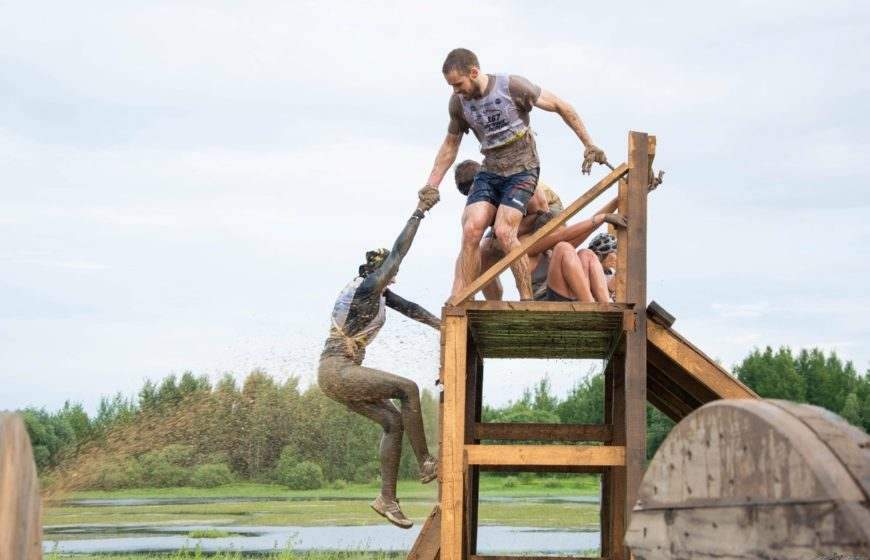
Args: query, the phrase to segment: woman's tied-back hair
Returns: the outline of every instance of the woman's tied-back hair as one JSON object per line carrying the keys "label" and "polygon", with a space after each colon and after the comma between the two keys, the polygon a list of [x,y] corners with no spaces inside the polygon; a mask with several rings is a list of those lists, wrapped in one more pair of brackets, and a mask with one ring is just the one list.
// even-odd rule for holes
{"label": "woman's tied-back hair", "polygon": [[456,48],[449,52],[442,66],[442,73],[446,75],[449,71],[455,71],[463,75],[468,75],[472,67],[480,67],[477,56],[470,50],[463,48]]}
{"label": "woman's tied-back hair", "polygon": [[390,254],[389,250],[385,248],[378,248],[380,249],[371,250],[366,252],[366,263],[359,267],[359,276],[365,277],[379,268]]}
{"label": "woman's tied-back hair", "polygon": [[457,164],[455,168],[455,180],[457,188],[464,196],[468,196],[471,187],[475,176],[481,167],[480,163],[469,159]]}

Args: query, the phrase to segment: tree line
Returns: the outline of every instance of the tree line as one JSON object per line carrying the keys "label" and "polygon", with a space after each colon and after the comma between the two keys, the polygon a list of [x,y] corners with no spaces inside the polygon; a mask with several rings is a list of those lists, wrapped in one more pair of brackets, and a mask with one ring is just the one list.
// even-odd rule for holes
{"label": "tree line", "polygon": [[[74,472],[78,487],[111,488],[141,486],[214,485],[236,480],[284,482],[291,486],[314,487],[324,483],[367,482],[377,478],[379,427],[324,396],[315,384],[303,390],[296,376],[280,381],[256,369],[239,384],[230,374],[212,384],[207,377],[186,372],[180,376],[170,375],[158,382],[146,381],[134,399],[119,394],[101,399],[96,414],[89,416],[80,404],[67,403],[56,412],[30,408],[22,411],[33,445],[35,460],[40,471],[50,479],[65,471]],[[794,353],[786,346],[775,351],[769,347],[754,350],[733,369],[738,378],[761,396],[815,404],[836,413],[863,429],[870,430],[870,374],[859,375],[852,363],[815,349]],[[500,407],[485,406],[482,420],[492,422],[602,423],[604,415],[604,381],[601,372],[591,372],[563,398],[553,394],[546,378],[524,392],[521,398]],[[647,453],[650,458],[674,424],[655,408],[647,406]],[[431,449],[437,449],[437,396],[424,388],[421,397],[425,426]],[[400,472],[402,478],[417,477],[417,467],[409,446],[404,446]]]}

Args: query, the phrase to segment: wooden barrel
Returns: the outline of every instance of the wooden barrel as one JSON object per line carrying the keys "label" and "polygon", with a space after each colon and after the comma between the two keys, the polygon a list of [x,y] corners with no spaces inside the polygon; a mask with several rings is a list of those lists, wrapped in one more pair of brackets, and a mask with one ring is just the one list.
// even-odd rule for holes
{"label": "wooden barrel", "polygon": [[734,558],[821,559],[870,558],[870,436],[825,409],[775,400],[719,400],[705,405],[686,417],[673,429],[647,468],[625,539],[636,559],[730,559]]}
{"label": "wooden barrel", "polygon": [[23,421],[18,415],[0,412],[0,559],[31,560],[42,560],[42,549],[41,502],[39,492],[39,485],[30,441]]}

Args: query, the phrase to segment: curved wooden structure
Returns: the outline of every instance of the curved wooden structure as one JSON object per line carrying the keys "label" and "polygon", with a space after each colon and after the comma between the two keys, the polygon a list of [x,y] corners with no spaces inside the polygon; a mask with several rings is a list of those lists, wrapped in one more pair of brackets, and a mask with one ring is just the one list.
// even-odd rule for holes
{"label": "curved wooden structure", "polygon": [[0,412],[0,559],[31,560],[42,560],[41,534],[42,530],[39,485],[30,442],[24,423],[20,417],[13,414]]}
{"label": "curved wooden structure", "polygon": [[870,436],[831,413],[818,407],[773,400],[721,400],[706,405],[685,418],[673,429],[646,470],[625,540],[635,558],[647,560],[668,559],[795,558],[870,558]]}

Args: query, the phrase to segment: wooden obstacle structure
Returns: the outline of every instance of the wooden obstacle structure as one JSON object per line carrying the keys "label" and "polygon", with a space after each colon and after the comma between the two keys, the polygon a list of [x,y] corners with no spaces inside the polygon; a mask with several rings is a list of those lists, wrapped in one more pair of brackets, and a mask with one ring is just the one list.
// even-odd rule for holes
{"label": "wooden obstacle structure", "polygon": [[714,401],[694,412],[672,430],[648,466],[625,540],[637,560],[662,560],[676,558],[870,558],[870,436],[826,410],[814,406],[773,400]]}
{"label": "wooden obstacle structure", "polygon": [[23,421],[18,415],[0,412],[0,559],[19,560],[42,560],[42,542],[41,503],[39,491],[39,484],[30,441]]}
{"label": "wooden obstacle structure", "polygon": [[[647,197],[656,145],[656,137],[632,131],[628,139],[628,159],[478,278],[443,308],[441,382],[443,386],[440,431],[440,504],[427,519],[408,557],[413,560],[485,560],[477,551],[479,473],[483,470],[596,473],[602,476],[601,523],[601,556],[615,560],[629,557],[623,541],[643,475],[647,400],[676,421],[705,403],[720,398],[756,398],[755,394],[670,328],[674,318],[654,303],[647,309],[646,282],[646,235]],[[627,226],[616,228],[618,255],[616,303],[496,302],[471,301],[472,296],[506,269],[540,239],[555,230],[610,187],[618,183],[618,213],[627,218]],[[605,420],[601,425],[495,424],[481,423],[484,358],[586,358],[605,360]],[[483,442],[511,440],[510,445]]]}

